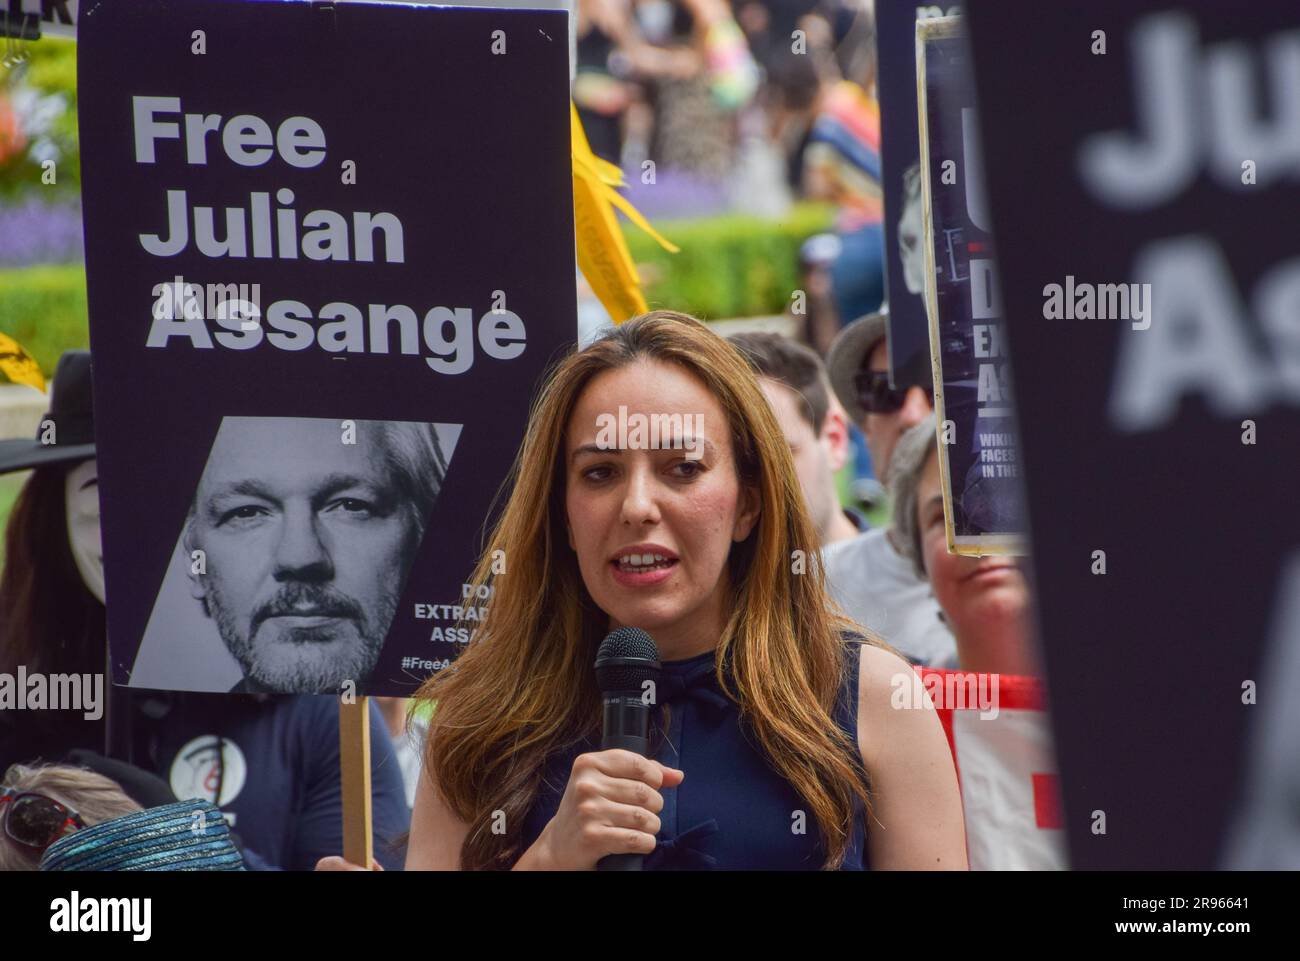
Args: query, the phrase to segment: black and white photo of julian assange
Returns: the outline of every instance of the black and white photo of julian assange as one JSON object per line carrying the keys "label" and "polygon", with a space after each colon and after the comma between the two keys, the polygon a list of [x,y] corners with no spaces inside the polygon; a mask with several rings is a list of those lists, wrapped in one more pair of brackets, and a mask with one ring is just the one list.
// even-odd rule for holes
{"label": "black and white photo of julian assange", "polygon": [[379,657],[459,436],[460,425],[316,418],[226,417],[218,430],[135,662],[130,686],[212,691],[332,694],[350,682],[362,690]]}

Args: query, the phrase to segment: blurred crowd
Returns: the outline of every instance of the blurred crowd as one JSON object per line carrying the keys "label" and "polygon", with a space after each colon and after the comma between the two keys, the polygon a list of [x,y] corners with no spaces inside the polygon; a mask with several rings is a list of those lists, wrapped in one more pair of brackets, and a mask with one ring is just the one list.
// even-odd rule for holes
{"label": "blurred crowd", "polygon": [[822,200],[836,207],[835,233],[811,239],[803,253],[808,305],[806,338],[824,353],[840,324],[878,309],[883,299],[882,206],[879,179],[880,124],[875,97],[875,43],[872,14],[865,0],[578,0],[576,64],[573,97],[593,151],[624,169],[632,201],[650,217],[721,209],[779,217],[794,199]]}

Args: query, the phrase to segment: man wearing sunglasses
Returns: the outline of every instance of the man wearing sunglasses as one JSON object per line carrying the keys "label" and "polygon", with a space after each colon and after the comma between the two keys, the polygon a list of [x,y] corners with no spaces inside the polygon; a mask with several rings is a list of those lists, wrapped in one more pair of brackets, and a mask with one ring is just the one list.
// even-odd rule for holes
{"label": "man wearing sunglasses", "polygon": [[[849,540],[827,546],[824,552],[828,586],[833,596],[851,617],[882,635],[885,640],[914,662],[937,667],[957,667],[955,640],[945,624],[928,584],[917,576],[914,569],[896,545],[892,530],[877,527]],[[886,311],[861,317],[844,328],[833,343],[826,360],[833,389],[845,409],[863,431],[876,475],[888,484],[891,457],[899,437],[933,411],[933,395],[929,385],[891,385],[889,380]]]}

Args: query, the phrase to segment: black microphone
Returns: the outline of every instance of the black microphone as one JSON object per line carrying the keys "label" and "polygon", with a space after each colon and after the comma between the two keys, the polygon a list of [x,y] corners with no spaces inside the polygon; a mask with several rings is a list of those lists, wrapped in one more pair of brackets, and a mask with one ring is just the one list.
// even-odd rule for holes
{"label": "black microphone", "polygon": [[[595,664],[596,679],[602,696],[602,729],[601,750],[622,749],[644,756],[649,755],[649,725],[661,671],[658,651],[654,641],[645,631],[634,627],[623,627],[608,634],[599,647]],[[628,853],[608,855],[597,862],[597,871],[638,871],[642,869],[644,855]]]}

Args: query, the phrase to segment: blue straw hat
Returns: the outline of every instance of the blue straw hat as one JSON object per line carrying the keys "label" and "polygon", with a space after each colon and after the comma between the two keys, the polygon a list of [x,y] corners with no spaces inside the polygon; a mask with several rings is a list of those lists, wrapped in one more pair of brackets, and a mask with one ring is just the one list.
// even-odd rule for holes
{"label": "blue straw hat", "polygon": [[196,799],[152,808],[107,820],[59,839],[47,849],[39,865],[40,871],[240,871],[245,869],[241,855],[231,840],[229,829],[220,810],[209,801]]}

